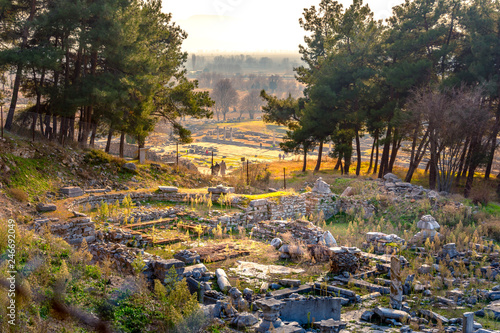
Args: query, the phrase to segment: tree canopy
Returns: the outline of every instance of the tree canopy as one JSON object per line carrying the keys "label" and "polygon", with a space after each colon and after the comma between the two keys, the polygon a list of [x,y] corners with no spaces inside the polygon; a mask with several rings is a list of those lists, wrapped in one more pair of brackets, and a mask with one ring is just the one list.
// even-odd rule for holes
{"label": "tree canopy", "polygon": [[198,81],[187,81],[183,67],[188,55],[181,51],[181,44],[188,35],[172,22],[171,14],[162,13],[161,0],[116,0],[80,1],[76,2],[57,0],[14,0],[0,3],[1,28],[0,67],[11,67],[16,74],[11,101],[5,128],[12,129],[19,90],[34,98],[37,102],[26,111],[33,115],[32,127],[39,125],[43,133],[49,138],[61,141],[74,140],[84,145],[92,144],[99,128],[108,128],[111,135],[114,131],[134,137],[141,146],[158,121],[162,118],[171,123],[180,141],[189,142],[190,134],[178,121],[182,116],[211,117],[212,113],[209,109],[213,104],[207,92],[195,91]]}
{"label": "tree canopy", "polygon": [[[430,187],[450,191],[453,179],[467,175],[465,194],[470,192],[474,172],[481,164],[486,166],[486,178],[490,173],[500,127],[499,79],[500,31],[499,2],[491,0],[482,0],[467,2],[456,0],[408,0],[393,8],[392,16],[384,22],[375,20],[369,7],[360,0],[356,0],[347,8],[337,1],[321,0],[320,4],[305,10],[299,24],[307,33],[299,50],[305,65],[295,68],[297,80],[306,85],[300,117],[295,119],[287,137],[289,147],[303,145],[305,138],[313,145],[319,145],[319,155],[315,171],[319,170],[323,144],[331,141],[334,145],[333,154],[344,172],[348,173],[356,145],[356,174],[360,174],[361,152],[360,136],[368,134],[374,137],[369,169],[381,177],[392,171],[398,153],[404,142],[410,142],[410,166],[405,181],[409,181],[425,155],[429,157],[427,165]],[[293,114],[286,106],[299,101],[272,98],[262,93],[268,105],[263,107],[266,121],[287,124],[282,121]],[[455,138],[449,137],[452,128]],[[379,146],[382,150],[379,159]]]}

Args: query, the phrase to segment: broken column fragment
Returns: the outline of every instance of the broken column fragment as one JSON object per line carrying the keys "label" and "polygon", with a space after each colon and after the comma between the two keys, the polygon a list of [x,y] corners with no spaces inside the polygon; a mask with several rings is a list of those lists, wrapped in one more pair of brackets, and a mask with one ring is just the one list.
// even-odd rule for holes
{"label": "broken column fragment", "polygon": [[401,265],[400,260],[395,256],[391,256],[391,264],[390,275],[391,279],[390,292],[390,304],[393,309],[401,310],[402,303],[403,289],[401,275]]}
{"label": "broken column fragment", "polygon": [[255,302],[258,307],[262,310],[263,314],[263,320],[258,328],[256,328],[256,332],[261,332],[263,333],[269,331],[272,324],[273,329],[280,327],[284,325],[279,316],[279,312],[283,306],[283,302],[280,301],[273,298],[267,299],[260,299]]}
{"label": "broken column fragment", "polygon": [[216,269],[215,274],[216,272],[217,281],[219,288],[224,292],[228,291],[231,287],[231,285],[225,272],[223,269]]}

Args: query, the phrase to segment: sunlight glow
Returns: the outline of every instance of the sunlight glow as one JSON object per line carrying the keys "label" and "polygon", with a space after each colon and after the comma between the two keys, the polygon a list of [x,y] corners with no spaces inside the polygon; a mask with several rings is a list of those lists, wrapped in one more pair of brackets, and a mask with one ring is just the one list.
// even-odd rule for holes
{"label": "sunlight glow", "polygon": [[[183,44],[183,50],[190,52],[271,52],[288,51],[297,52],[299,44],[303,43],[304,32],[300,27],[298,21],[302,14],[304,8],[319,4],[319,0],[182,0],[163,0],[163,11],[172,13],[175,22],[188,33],[189,37]],[[390,16],[392,7],[403,2],[402,0],[369,0],[367,2],[374,13],[376,19],[384,19]],[[352,2],[348,0],[339,0],[345,6],[349,6]]]}

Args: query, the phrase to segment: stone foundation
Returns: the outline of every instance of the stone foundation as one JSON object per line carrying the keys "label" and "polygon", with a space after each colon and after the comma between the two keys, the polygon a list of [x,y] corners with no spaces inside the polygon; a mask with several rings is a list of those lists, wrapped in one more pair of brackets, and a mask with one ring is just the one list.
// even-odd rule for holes
{"label": "stone foundation", "polygon": [[43,228],[48,228],[51,234],[62,238],[71,245],[79,245],[85,237],[87,243],[93,243],[96,239],[95,223],[88,217],[84,218],[76,218],[60,223],[51,223],[49,219],[38,219],[34,221],[33,229],[38,233],[43,232]]}

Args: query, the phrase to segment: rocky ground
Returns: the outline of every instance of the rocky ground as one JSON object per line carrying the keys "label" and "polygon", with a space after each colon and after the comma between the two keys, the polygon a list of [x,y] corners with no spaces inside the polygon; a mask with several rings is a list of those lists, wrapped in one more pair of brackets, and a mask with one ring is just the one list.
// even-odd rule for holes
{"label": "rocky ground", "polygon": [[[29,143],[11,138],[1,142],[0,168],[2,179],[0,220],[15,217],[24,235],[34,246],[18,270],[29,271],[38,250],[48,257],[56,256],[45,265],[56,265],[43,273],[34,268],[33,278],[27,278],[33,292],[54,288],[53,284],[44,285],[42,276],[55,275],[57,284],[67,270],[71,281],[66,289],[68,305],[83,309],[88,308],[117,331],[135,332],[124,323],[136,314],[134,325],[142,331],[168,331],[165,325],[184,332],[206,331],[307,332],[494,332],[500,328],[500,287],[497,283],[500,273],[500,249],[494,236],[497,206],[478,207],[465,200],[404,182],[390,173],[381,180],[352,180],[336,192],[337,186],[318,179],[303,186],[303,192],[270,193],[255,197],[236,193],[233,187],[211,185],[217,181],[193,172],[182,171],[178,173],[169,166],[156,163],[138,165],[136,161],[120,160],[101,153]],[[26,313],[37,314],[36,325],[60,326],[58,316],[32,309]],[[185,308],[177,319],[158,317],[157,307],[171,314],[174,308],[164,309],[165,304]],[[194,298],[183,294],[179,279],[183,279]],[[118,290],[129,290],[131,295],[123,296]],[[210,322],[195,316],[198,310]],[[92,322],[85,322],[84,327],[91,330]],[[127,304],[129,296],[136,301]],[[34,327],[27,320],[23,325]],[[104,310],[103,299],[109,303]]]}

